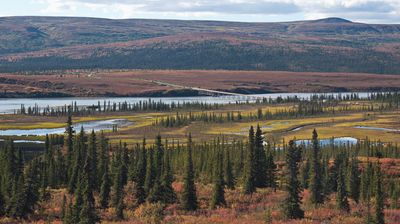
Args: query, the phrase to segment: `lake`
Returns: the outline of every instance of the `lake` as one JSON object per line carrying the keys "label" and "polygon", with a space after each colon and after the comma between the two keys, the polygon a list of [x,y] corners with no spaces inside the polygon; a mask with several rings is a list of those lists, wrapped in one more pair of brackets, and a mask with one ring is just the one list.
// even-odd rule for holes
{"label": "lake", "polygon": [[[125,119],[109,119],[111,120],[90,121],[86,122],[82,122],[74,124],[73,125],[74,130],[79,131],[82,127],[88,132],[92,130],[96,131],[107,130],[112,130],[114,126],[120,127],[118,128],[128,126],[133,123]],[[16,129],[0,130],[0,136],[43,136],[47,134],[63,134],[65,131],[65,127],[60,128],[44,129]]]}
{"label": "lake", "polygon": [[[84,98],[80,97],[54,98],[0,98],[0,113],[5,114],[12,114],[16,110],[20,109],[22,104],[26,107],[32,107],[36,105],[40,108],[43,108],[48,106],[53,107],[57,107],[67,105],[71,105],[72,102],[76,102],[78,106],[85,106],[96,105],[100,101],[101,103],[111,101],[111,105],[114,101],[116,103],[120,102],[137,103],[141,101],[147,101],[150,99],[153,101],[161,101],[169,104],[173,103],[196,102],[200,102],[212,104],[226,104],[235,103],[238,101],[255,101],[256,98],[268,98],[275,99],[282,96],[283,98],[296,96],[301,99],[307,99],[316,94],[317,93],[273,93],[271,94],[264,94],[248,95],[248,97],[242,96],[206,96],[184,97],[155,97],[151,98],[147,97],[102,97]],[[353,93],[349,92],[344,93],[318,93],[318,95],[331,95],[336,96],[340,95],[344,96]],[[364,98],[368,97],[370,93],[366,92],[358,92],[359,97]]]}

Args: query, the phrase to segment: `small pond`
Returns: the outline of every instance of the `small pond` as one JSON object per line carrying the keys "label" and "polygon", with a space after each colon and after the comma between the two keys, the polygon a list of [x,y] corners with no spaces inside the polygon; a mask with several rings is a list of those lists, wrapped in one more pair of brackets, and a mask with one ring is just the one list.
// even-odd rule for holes
{"label": "small pond", "polygon": [[[90,121],[73,124],[73,128],[78,132],[82,127],[88,132],[92,130],[96,131],[108,130],[112,130],[115,126],[119,128],[128,126],[133,123],[125,119],[109,119],[111,120]],[[43,136],[47,134],[62,134],[65,132],[65,128],[63,126],[62,128],[40,129],[16,129],[0,130],[0,136]],[[19,141],[25,141],[24,139]]]}

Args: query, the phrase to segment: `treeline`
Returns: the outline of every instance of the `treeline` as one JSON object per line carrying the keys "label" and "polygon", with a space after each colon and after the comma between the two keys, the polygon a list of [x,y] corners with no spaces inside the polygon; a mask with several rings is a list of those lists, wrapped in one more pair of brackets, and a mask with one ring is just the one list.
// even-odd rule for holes
{"label": "treeline", "polygon": [[88,115],[96,114],[101,113],[120,112],[153,111],[169,111],[177,109],[193,109],[206,110],[217,109],[221,106],[218,104],[213,104],[201,102],[177,102],[166,103],[162,101],[156,101],[150,99],[146,101],[141,101],[134,103],[130,103],[126,101],[122,102],[98,101],[96,105],[85,106],[79,105],[74,100],[70,105],[66,105],[59,107],[52,107],[48,106],[43,108],[37,105],[26,107],[22,104],[19,109],[14,111],[14,114],[20,114],[38,116],[49,116]]}
{"label": "treeline", "polygon": [[399,108],[397,104],[381,103],[378,107],[372,102],[365,104],[355,106],[351,105],[340,105],[336,102],[312,101],[300,101],[291,108],[271,110],[258,108],[256,112],[243,113],[239,111],[235,112],[233,111],[225,112],[188,112],[180,113],[178,112],[174,115],[161,116],[161,118],[157,118],[153,125],[165,127],[176,127],[185,126],[193,122],[218,123],[248,121],[257,121],[283,119],[292,119],[316,116],[317,115],[327,115],[331,116],[336,114],[340,114],[348,112],[380,112],[393,110]]}
{"label": "treeline", "polygon": [[[225,189],[239,188],[245,194],[252,194],[260,188],[282,189],[288,192],[283,208],[286,218],[302,218],[304,213],[301,207],[300,192],[307,188],[310,192],[312,204],[323,204],[331,194],[336,194],[337,207],[345,212],[350,212],[349,197],[357,203],[365,203],[370,204],[367,219],[383,224],[385,202],[390,201],[392,206],[397,208],[400,189],[398,179],[392,178],[381,172],[380,164],[368,162],[364,165],[358,160],[359,152],[370,150],[363,148],[349,152],[338,148],[332,156],[326,154],[319,143],[317,132],[313,133],[312,144],[308,150],[291,142],[283,149],[267,144],[260,127],[250,129],[247,141],[228,142],[221,137],[209,142],[194,144],[189,133],[187,143],[162,141],[161,136],[157,136],[153,145],[147,145],[146,140],[130,149],[122,143],[112,147],[103,133],[98,134],[91,132],[88,136],[83,129],[75,135],[70,118],[67,123],[63,147],[59,147],[51,143],[51,138],[46,138],[46,149],[43,154],[29,161],[24,159],[22,153],[14,148],[11,141],[0,152],[0,167],[1,181],[0,196],[1,214],[15,218],[28,218],[49,200],[51,189],[66,189],[62,205],[62,209],[57,218],[66,223],[96,223],[100,221],[100,212],[111,207],[115,213],[115,220],[124,220],[124,212],[129,209],[133,209],[144,203],[157,203],[163,206],[177,202],[183,210],[190,211],[199,209],[195,183],[213,184],[213,192],[208,205],[213,208],[226,206]],[[171,185],[175,180],[183,183],[182,191],[178,194]],[[277,163],[278,156],[283,153],[286,163]],[[125,190],[127,185],[132,185],[132,192]],[[134,198],[128,205],[124,198]]]}
{"label": "treeline", "polygon": [[300,51],[294,51],[288,46],[266,46],[261,44],[249,43],[233,44],[225,40],[208,40],[196,42],[163,43],[154,43],[141,48],[137,48],[133,51],[126,49],[122,52],[111,50],[102,51],[85,58],[75,59],[59,55],[46,57],[26,58],[16,61],[0,60],[0,72],[42,71],[53,70],[82,69],[177,69],[181,70],[200,69],[217,70],[221,69],[230,70],[254,70],[277,71],[312,72],[348,72],[400,74],[400,67],[394,55],[376,51],[370,48],[353,47],[351,54],[338,48],[328,51],[319,47],[306,47]]}
{"label": "treeline", "polygon": [[[20,105],[20,108],[15,110],[13,114],[20,114],[40,116],[55,116],[80,115],[89,115],[101,113],[119,112],[152,111],[196,110],[210,110],[222,108],[223,104],[202,102],[175,102],[167,103],[150,99],[132,103],[125,101],[121,102],[99,101],[95,104],[89,105],[78,105],[76,101],[71,102],[71,104],[62,106],[52,107],[51,106],[41,107],[37,105],[31,106]],[[294,103],[299,107],[295,110],[291,111],[280,111],[282,112],[303,115],[310,113],[317,113],[322,111],[335,112],[335,107],[341,102],[347,101],[366,100],[370,101],[371,105],[364,104],[357,110],[369,111],[398,109],[400,101],[400,93],[371,93],[365,98],[361,97],[356,93],[350,94],[314,94],[305,98],[301,98],[297,96],[287,96],[285,97],[279,96],[275,98],[268,97],[260,98],[253,100],[238,100],[231,104],[240,105],[250,105],[248,104],[264,105],[288,103]],[[346,111],[353,110],[350,105],[341,105],[336,111]],[[371,104],[376,100],[382,104],[376,108]]]}

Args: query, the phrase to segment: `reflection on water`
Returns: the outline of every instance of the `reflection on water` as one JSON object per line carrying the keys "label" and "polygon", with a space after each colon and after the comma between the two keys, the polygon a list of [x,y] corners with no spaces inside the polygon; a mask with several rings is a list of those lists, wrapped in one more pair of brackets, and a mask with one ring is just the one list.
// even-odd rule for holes
{"label": "reflection on water", "polygon": [[[199,102],[213,104],[225,104],[234,103],[238,101],[255,101],[254,97],[272,99],[280,97],[284,98],[297,96],[300,99],[309,99],[312,95],[316,95],[315,93],[274,93],[272,94],[259,94],[244,96],[213,96],[215,97],[207,96],[183,97],[155,97],[151,98],[147,97],[98,97],[89,98],[79,97],[57,98],[0,98],[0,113],[14,113],[14,110],[20,109],[22,104],[26,107],[34,107],[36,104],[39,108],[50,107],[56,107],[70,105],[75,102],[80,106],[86,106],[97,105],[100,100],[101,103],[105,101],[112,103],[124,102],[131,103],[137,103],[150,100],[155,101],[161,101],[166,104],[177,103]],[[347,93],[318,93],[317,95],[342,96],[353,94],[349,92]],[[371,93],[365,92],[360,92],[356,94],[361,98],[366,98]]]}
{"label": "reflection on water", "polygon": [[[14,143],[29,143],[40,144],[44,144],[45,142],[46,141],[34,140],[13,140]],[[4,139],[0,139],[0,142],[4,142],[5,141]]]}
{"label": "reflection on water", "polygon": [[382,128],[378,127],[366,126],[355,126],[355,128],[360,129],[372,130],[381,131],[397,132],[400,132],[400,129],[396,129]]}
{"label": "reflection on water", "polygon": [[[319,141],[320,145],[323,146],[329,145],[333,143],[334,145],[338,146],[346,144],[354,145],[357,144],[358,140],[358,139],[350,137],[337,137],[339,138],[321,139]],[[307,146],[311,144],[311,140],[295,140],[296,144],[301,144]]]}
{"label": "reflection on water", "polygon": [[[78,131],[83,127],[86,131],[90,131],[93,130],[97,132],[97,131],[106,130],[112,130],[114,126],[121,127],[129,126],[133,123],[125,119],[112,119],[110,120],[92,121],[77,123],[73,125],[74,129]],[[22,130],[24,129],[18,129],[0,130],[0,136],[28,136],[30,135],[43,136],[47,134],[62,134],[65,132],[65,128],[54,128],[50,129],[29,129]]]}

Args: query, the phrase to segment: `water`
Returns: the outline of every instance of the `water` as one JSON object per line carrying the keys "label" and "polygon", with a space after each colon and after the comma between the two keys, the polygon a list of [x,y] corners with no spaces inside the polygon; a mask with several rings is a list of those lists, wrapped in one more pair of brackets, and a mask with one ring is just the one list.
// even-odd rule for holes
{"label": "water", "polygon": [[[46,141],[34,140],[15,140],[12,142],[17,143],[29,143],[40,144],[44,144],[45,142]],[[0,142],[4,142],[5,141],[4,139],[0,139]]]}
{"label": "water", "polygon": [[[242,96],[218,96],[214,97],[208,96],[184,97],[157,97],[153,98],[139,97],[102,97],[84,98],[80,97],[60,98],[0,98],[0,113],[5,114],[12,114],[16,110],[20,109],[22,104],[26,107],[32,107],[36,105],[40,108],[43,108],[48,106],[53,107],[60,107],[65,105],[69,105],[76,100],[78,106],[84,106],[97,105],[100,100],[101,103],[110,101],[111,103],[126,102],[133,104],[142,101],[147,101],[150,99],[153,101],[161,101],[165,103],[172,104],[170,103],[199,102],[213,104],[226,104],[249,100],[250,102],[255,100],[254,97],[275,99],[279,97],[283,98],[296,96],[301,99],[308,99],[316,93],[275,93],[271,94],[267,94],[247,95],[250,97]],[[344,96],[350,94],[350,92],[346,93],[317,93],[320,95],[329,95],[336,96],[340,95]],[[366,98],[371,93],[365,92],[361,92],[356,94],[358,94],[360,98]]]}
{"label": "water", "polygon": [[[354,145],[357,144],[358,140],[358,139],[351,137],[337,137],[339,138],[321,139],[319,141],[320,145],[323,146],[330,145],[332,142],[333,140],[334,145],[338,146],[346,144]],[[295,143],[299,145],[303,145],[307,146],[311,144],[311,140],[296,140]]]}
{"label": "water", "polygon": [[381,131],[397,132],[400,132],[400,129],[396,129],[382,128],[378,127],[366,126],[355,126],[355,128],[360,129],[372,130]]}
{"label": "water", "polygon": [[[97,132],[103,130],[112,130],[114,126],[121,127],[128,126],[133,123],[125,119],[112,119],[110,120],[92,121],[77,123],[72,126],[76,131],[80,131],[82,126],[87,132],[93,130]],[[43,136],[47,134],[62,134],[66,131],[64,127],[63,128],[41,129],[16,129],[0,130],[0,136]]]}

